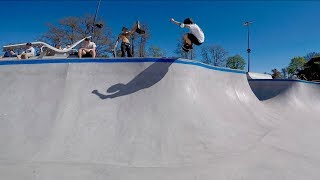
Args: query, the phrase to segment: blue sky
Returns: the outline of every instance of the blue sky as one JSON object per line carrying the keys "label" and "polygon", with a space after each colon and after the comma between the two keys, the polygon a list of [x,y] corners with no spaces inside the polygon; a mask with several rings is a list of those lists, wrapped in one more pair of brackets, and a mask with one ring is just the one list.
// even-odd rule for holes
{"label": "blue sky", "polygon": [[[229,1],[199,1],[179,0],[149,1],[145,2],[141,0],[137,1],[106,0],[102,0],[98,16],[106,21],[108,27],[111,27],[114,35],[118,34],[122,26],[132,26],[136,19],[149,25],[151,30],[152,36],[148,45],[156,45],[162,48],[166,51],[168,56],[174,56],[173,52],[176,47],[177,40],[188,30],[177,27],[168,21],[172,17],[181,21],[187,17],[192,17],[205,33],[206,39],[205,44],[209,45],[213,44],[222,46],[228,51],[230,56],[238,54],[247,59],[246,49],[247,43],[247,33],[246,28],[242,25],[245,21],[249,20],[254,22],[251,27],[251,71],[260,72],[270,72],[271,69],[276,68],[280,69],[287,66],[292,58],[296,56],[303,56],[310,52],[320,52],[320,29],[319,16],[320,2],[314,1]],[[61,1],[37,0],[33,1],[27,0],[21,0],[17,1],[0,1],[2,23],[0,34],[0,46],[12,43],[16,43],[34,41],[40,36],[47,31],[47,23],[57,23],[59,19],[69,16],[82,16],[86,14],[94,14],[96,6],[98,1],[75,0]]]}

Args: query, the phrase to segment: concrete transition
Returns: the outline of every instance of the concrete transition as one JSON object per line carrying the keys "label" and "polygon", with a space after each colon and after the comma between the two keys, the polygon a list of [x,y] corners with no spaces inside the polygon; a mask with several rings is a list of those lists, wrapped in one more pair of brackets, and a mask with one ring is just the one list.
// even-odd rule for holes
{"label": "concrete transition", "polygon": [[9,180],[134,180],[266,180],[302,179],[315,180],[320,179],[320,116],[320,85],[301,81],[269,80],[248,80],[245,72],[212,67],[200,63],[178,59],[86,59],[78,60],[45,60],[0,62],[0,179]]}

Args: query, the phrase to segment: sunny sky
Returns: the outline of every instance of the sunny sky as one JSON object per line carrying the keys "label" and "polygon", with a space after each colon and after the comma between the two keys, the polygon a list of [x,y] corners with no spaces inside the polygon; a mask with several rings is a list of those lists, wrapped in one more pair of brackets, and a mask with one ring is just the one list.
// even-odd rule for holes
{"label": "sunny sky", "polygon": [[[173,52],[176,47],[177,40],[188,30],[177,27],[168,21],[171,17],[181,21],[187,17],[191,17],[202,28],[205,33],[206,39],[204,44],[210,45],[213,44],[222,46],[228,51],[230,56],[238,54],[247,59],[246,49],[247,47],[247,33],[246,29],[242,24],[246,21],[253,21],[251,28],[251,71],[258,72],[269,72],[274,68],[282,68],[287,66],[291,58],[298,56],[303,56],[310,52],[320,52],[320,29],[319,16],[320,2],[314,1],[206,1],[187,0],[139,1],[132,0],[130,1],[115,0],[102,0],[98,16],[106,21],[108,27],[112,28],[114,35],[118,34],[123,26],[127,26],[131,27],[137,19],[149,25],[152,33],[149,45],[156,45],[165,50],[168,56],[174,56]],[[31,41],[36,41],[41,35],[47,31],[47,23],[57,23],[59,19],[70,16],[82,16],[86,14],[94,14],[98,0],[69,0],[65,1],[33,0],[35,1],[27,0],[6,1],[0,1],[2,23],[0,34],[0,46],[12,43],[19,43]],[[198,59],[201,58],[198,52]]]}

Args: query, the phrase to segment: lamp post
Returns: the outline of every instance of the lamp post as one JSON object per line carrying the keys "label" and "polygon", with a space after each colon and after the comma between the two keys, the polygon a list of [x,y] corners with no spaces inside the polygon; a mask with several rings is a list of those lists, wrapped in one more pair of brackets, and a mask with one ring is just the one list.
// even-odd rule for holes
{"label": "lamp post", "polygon": [[249,21],[247,22],[246,23],[245,21],[244,26],[247,26],[247,34],[248,32],[247,36],[248,40],[247,38],[248,43],[247,41],[248,45],[247,49],[248,57],[248,72],[250,72],[250,51],[251,53],[250,44],[250,27],[249,29],[250,24],[254,23]]}
{"label": "lamp post", "polygon": [[96,10],[93,22],[92,29],[92,33],[94,37],[94,29],[95,27],[102,28],[102,24],[96,24],[96,20],[100,5],[101,1],[102,0],[99,0]]}

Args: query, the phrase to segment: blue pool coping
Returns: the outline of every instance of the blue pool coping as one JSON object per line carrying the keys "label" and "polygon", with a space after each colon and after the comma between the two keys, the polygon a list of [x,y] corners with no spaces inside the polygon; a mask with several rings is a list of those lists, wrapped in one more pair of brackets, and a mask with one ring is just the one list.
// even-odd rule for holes
{"label": "blue pool coping", "polygon": [[[78,58],[52,59],[30,60],[18,60],[0,61],[0,66],[13,65],[18,65],[41,64],[48,64],[79,63],[136,63],[155,62],[174,63],[181,64],[185,64],[192,65],[209,69],[217,71],[227,72],[239,74],[244,74],[248,73],[246,71],[230,69],[221,67],[219,67],[208,65],[198,61],[189,60],[177,58],[171,57],[173,58],[94,58],[96,59],[88,58],[84,58],[80,59]],[[298,82],[302,83],[320,85],[320,83],[318,82],[314,82],[301,80],[283,79],[249,79],[248,81],[273,82]]]}
{"label": "blue pool coping", "polygon": [[187,64],[202,67],[208,69],[219,71],[235,73],[240,74],[246,74],[246,72],[241,70],[228,69],[226,68],[218,67],[209,65],[196,61],[187,60],[176,58],[129,58],[131,59],[125,58],[103,58],[105,59],[97,58],[93,59],[91,58],[73,59],[69,58],[71,59],[52,59],[30,60],[16,60],[4,61],[0,61],[0,66],[11,65],[19,65],[40,64],[47,64],[68,63],[135,63],[156,62],[162,62],[182,64]]}

